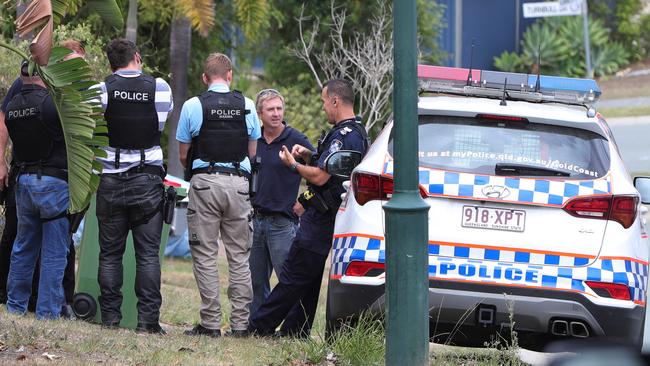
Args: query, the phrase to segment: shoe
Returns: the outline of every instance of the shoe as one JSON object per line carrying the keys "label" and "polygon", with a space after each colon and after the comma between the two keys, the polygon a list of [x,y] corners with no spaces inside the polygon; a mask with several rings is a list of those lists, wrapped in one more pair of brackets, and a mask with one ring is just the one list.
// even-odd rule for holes
{"label": "shoe", "polygon": [[154,334],[163,335],[167,334],[165,330],[159,325],[159,324],[155,323],[154,324],[146,325],[139,324],[136,328],[136,332]]}
{"label": "shoe", "polygon": [[252,334],[246,329],[242,330],[231,330],[225,333],[225,336],[229,337],[238,338],[245,338],[250,336]]}
{"label": "shoe", "polygon": [[263,338],[277,338],[275,330],[270,331],[252,327],[249,325],[248,329],[246,331],[249,337],[250,336],[251,336]]}
{"label": "shoe", "polygon": [[217,338],[221,336],[221,331],[218,329],[209,329],[204,327],[200,324],[197,324],[195,327],[189,330],[184,331],[185,336],[186,335],[197,336],[201,336],[203,335],[215,338]]}
{"label": "shoe", "polygon": [[76,320],[76,318],[75,314],[71,305],[67,304],[62,307],[60,316],[64,319],[69,320]]}

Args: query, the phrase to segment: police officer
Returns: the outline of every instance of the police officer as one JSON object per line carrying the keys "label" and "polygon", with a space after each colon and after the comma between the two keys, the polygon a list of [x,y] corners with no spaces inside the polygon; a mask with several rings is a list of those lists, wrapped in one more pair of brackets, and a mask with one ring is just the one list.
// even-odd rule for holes
{"label": "police officer", "polygon": [[[307,211],[301,216],[300,227],[279,276],[279,282],[266,300],[251,318],[248,331],[263,336],[274,334],[276,327],[283,323],[279,334],[300,337],[308,337],[312,326],[317,305],[324,266],[331,247],[335,216],[341,201],[340,195],[345,191],[342,185],[343,179],[329,175],[325,170],[325,160],[331,154],[339,150],[354,150],[364,154],[368,146],[368,139],[365,129],[356,120],[354,112],[354,96],[351,84],[347,81],[340,79],[332,79],[324,85],[321,96],[323,107],[329,122],[335,126],[319,142],[317,153],[313,155],[309,149],[296,144],[290,152],[285,146],[279,154],[285,165],[297,172],[308,181],[308,189],[299,200]],[[296,161],[297,158],[303,159],[309,165],[304,165]]]}
{"label": "police officer", "polygon": [[276,89],[264,89],[257,94],[256,105],[258,113],[263,123],[262,136],[258,141],[256,158],[257,163],[258,188],[251,201],[254,209],[253,226],[253,240],[250,257],[250,265],[254,297],[250,307],[252,315],[270,293],[270,277],[273,270],[278,274],[289,252],[293,239],[298,228],[298,215],[294,212],[294,208],[302,176],[286,167],[278,155],[283,145],[291,149],[296,144],[314,149],[305,135],[288,125],[284,120],[284,98]]}
{"label": "police officer", "polygon": [[[19,171],[13,158],[9,175],[9,179],[5,179],[6,184],[3,192],[5,213],[5,223],[0,240],[0,304],[6,303],[7,297],[6,287],[10,264],[11,253],[17,232],[17,223],[15,193],[16,176]],[[65,303],[62,309],[61,316],[65,318],[75,318],[71,305],[73,301],[75,282],[75,247],[71,239],[63,281],[65,297]],[[20,92],[23,84],[21,76],[14,81],[0,107],[0,124],[4,125],[5,111],[10,100]],[[72,51],[64,60],[85,56],[85,50],[80,41],[70,39],[61,42],[61,46],[68,48]],[[29,311],[35,311],[36,302],[38,293],[39,273],[39,261],[37,261],[33,279],[32,290],[28,306]],[[0,136],[4,136],[0,142],[0,151],[4,152],[6,145],[6,129],[4,133],[0,132]],[[0,164],[5,164],[0,170],[7,168],[4,159],[0,159]]]}
{"label": "police officer", "polygon": [[10,313],[22,314],[26,312],[32,287],[32,280],[36,261],[40,253],[40,274],[36,312],[36,319],[55,319],[59,317],[64,303],[64,295],[62,283],[70,241],[69,224],[67,212],[69,202],[67,176],[67,157],[63,133],[57,111],[45,85],[39,76],[28,72],[28,65],[25,61],[21,67],[22,85],[19,93],[12,98],[6,106],[4,122],[13,143],[13,154],[19,170],[15,192],[18,223],[16,239],[13,246],[8,281],[8,295],[7,308]]}
{"label": "police officer", "polygon": [[249,181],[251,169],[249,158],[255,156],[258,139],[261,135],[259,121],[252,101],[229,87],[232,81],[232,67],[230,59],[222,53],[213,53],[208,56],[203,65],[202,81],[209,87],[207,91],[185,102],[181,110],[176,137],[180,144],[179,148],[181,164],[192,172],[187,216],[190,248],[192,256],[194,274],[201,297],[200,323],[184,333],[190,335],[221,336],[221,312],[217,263],[217,256],[220,240],[226,253],[229,270],[229,283],[228,294],[232,308],[230,319],[231,335],[236,336],[246,335],[249,312],[248,308],[252,298],[249,258],[252,231],[249,192]]}
{"label": "police officer", "polygon": [[136,259],[135,293],[138,299],[138,331],[162,334],[166,333],[159,324],[159,312],[161,304],[159,250],[162,230],[163,168],[163,154],[160,145],[160,136],[168,114],[173,108],[171,89],[165,81],[142,73],[142,60],[138,49],[134,43],[125,39],[115,39],[107,46],[106,51],[113,74],[109,76],[99,85],[108,128],[109,147],[105,149],[108,156],[97,159],[102,163],[103,169],[97,195],[96,211],[99,227],[99,243],[100,247],[98,277],[100,288],[99,300],[102,324],[108,327],[117,327],[121,320],[123,272],[122,262],[129,230],[132,234]]}

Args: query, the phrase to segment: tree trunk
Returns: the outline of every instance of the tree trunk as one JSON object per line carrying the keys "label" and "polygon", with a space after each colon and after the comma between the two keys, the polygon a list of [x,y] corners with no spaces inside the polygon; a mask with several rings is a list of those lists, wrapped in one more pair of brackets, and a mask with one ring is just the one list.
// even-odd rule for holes
{"label": "tree trunk", "polygon": [[138,17],[138,9],[137,0],[129,0],[129,7],[127,21],[126,31],[125,38],[135,43],[137,39]]}
{"label": "tree trunk", "polygon": [[171,25],[170,48],[170,53],[171,85],[174,104],[174,109],[168,122],[168,172],[172,175],[182,177],[183,169],[179,159],[179,145],[176,139],[176,131],[181,108],[187,97],[187,73],[189,65],[191,41],[191,25],[189,19],[185,17],[181,17],[174,20]]}

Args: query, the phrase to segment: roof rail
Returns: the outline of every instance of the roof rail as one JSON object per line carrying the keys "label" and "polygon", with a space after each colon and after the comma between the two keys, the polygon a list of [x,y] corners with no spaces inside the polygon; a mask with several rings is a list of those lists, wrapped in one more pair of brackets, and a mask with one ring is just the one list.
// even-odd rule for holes
{"label": "roof rail", "polygon": [[[558,103],[584,106],[591,109],[602,93],[594,79],[584,79],[517,73],[502,72],[471,69],[471,85],[467,85],[470,69],[438,66],[418,65],[418,75],[420,92],[431,92],[503,99],[504,91],[507,100],[520,100],[534,102],[554,102]],[[539,92],[535,90],[539,77]]]}

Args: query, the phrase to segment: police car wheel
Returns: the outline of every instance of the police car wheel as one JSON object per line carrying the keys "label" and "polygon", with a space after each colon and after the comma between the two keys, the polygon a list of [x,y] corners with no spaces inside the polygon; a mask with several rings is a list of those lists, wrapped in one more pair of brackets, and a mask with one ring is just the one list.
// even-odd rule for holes
{"label": "police car wheel", "polygon": [[73,296],[73,300],[72,307],[76,317],[83,320],[91,320],[95,317],[97,310],[97,303],[94,298],[90,295],[86,293],[78,293]]}

